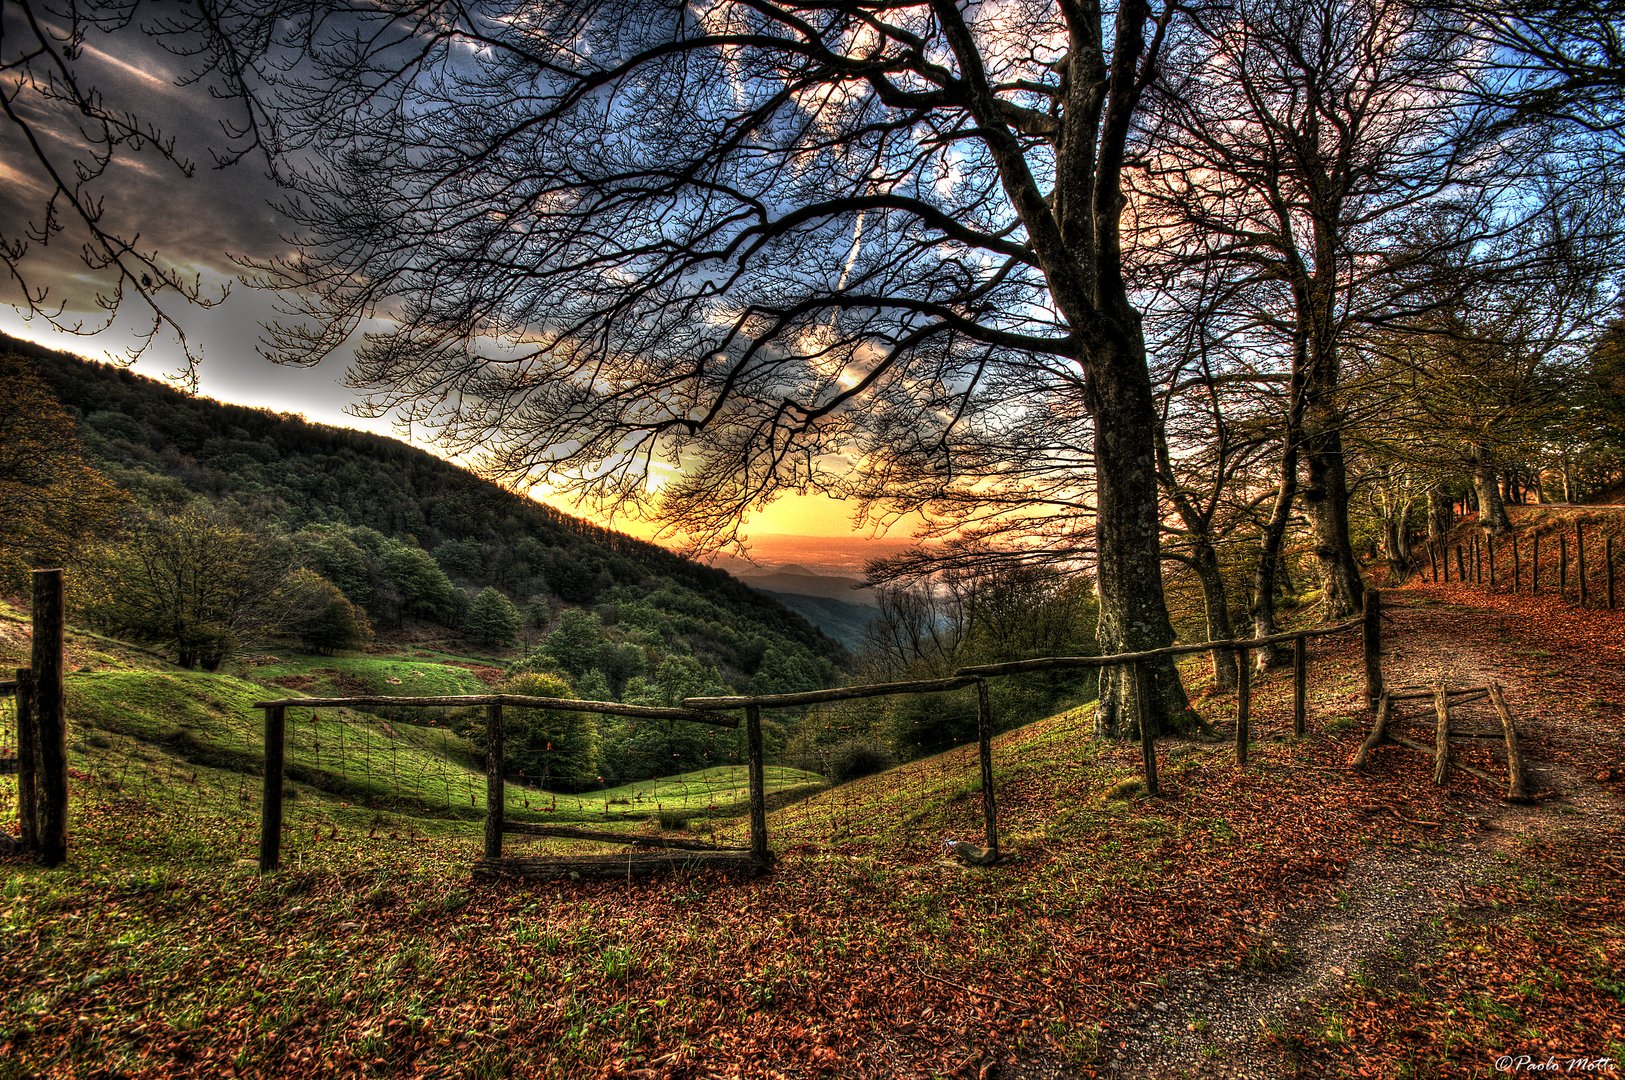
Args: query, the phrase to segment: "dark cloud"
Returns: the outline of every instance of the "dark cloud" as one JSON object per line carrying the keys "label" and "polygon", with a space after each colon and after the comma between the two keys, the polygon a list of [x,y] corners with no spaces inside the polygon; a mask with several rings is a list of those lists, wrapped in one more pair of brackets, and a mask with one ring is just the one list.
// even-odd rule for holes
{"label": "dark cloud", "polygon": [[[224,400],[300,413],[321,421],[389,432],[388,420],[364,420],[348,414],[355,395],[342,383],[346,359],[339,355],[317,369],[292,369],[274,364],[257,353],[262,324],[275,316],[273,297],[237,281],[240,259],[264,260],[285,254],[287,223],[275,207],[281,195],[261,160],[250,154],[224,169],[217,162],[243,149],[229,136],[241,119],[240,105],[211,93],[210,79],[192,81],[191,60],[177,56],[137,25],[109,33],[92,32],[72,67],[82,86],[93,88],[109,109],[136,117],[143,128],[174,144],[168,157],[154,144],[122,146],[88,189],[103,210],[102,226],[189,279],[201,277],[204,297],[224,300],[208,308],[192,305],[169,289],[154,294],[203,360],[196,373],[200,392]],[[62,309],[60,322],[103,331],[86,337],[55,332],[44,318],[27,318],[22,286],[14,279],[0,283],[0,299],[14,310],[0,310],[0,330],[60,349],[119,360],[140,341],[152,318],[139,301],[130,299],[111,321],[98,298],[110,295],[115,279],[88,268],[81,254],[89,232],[72,217],[63,217],[64,230],[42,245],[33,242],[19,266],[31,290],[47,290],[45,309]],[[0,234],[12,241],[24,239],[44,222],[52,187],[47,169],[20,126],[0,117]],[[66,178],[93,161],[94,149],[81,120],[61,102],[28,90],[14,97],[14,107],[57,172]],[[135,366],[152,377],[176,376],[187,364],[173,335],[160,333]],[[17,4],[6,3],[0,54],[10,61],[27,37]],[[172,158],[192,164],[189,176]]]}
{"label": "dark cloud", "polygon": [[[285,253],[286,222],[274,207],[280,194],[261,160],[250,154],[224,169],[217,163],[243,149],[229,136],[242,117],[240,104],[218,97],[209,78],[193,80],[192,60],[175,54],[137,24],[109,33],[92,31],[71,67],[81,86],[93,89],[110,111],[128,115],[174,148],[167,157],[160,144],[142,140],[121,146],[86,189],[102,212],[101,225],[185,280],[202,279],[204,297],[217,298],[229,287],[231,296],[209,311],[194,308],[172,290],[160,289],[154,295],[207,360],[200,377],[205,391],[229,399],[307,412],[337,421],[350,397],[334,371],[292,372],[275,367],[254,352],[261,321],[272,315],[270,300],[235,281],[241,258],[264,260]],[[109,321],[101,303],[117,282],[113,275],[87,266],[82,254],[90,233],[57,202],[62,231],[43,244],[27,240],[44,223],[52,189],[49,169],[66,178],[96,164],[94,132],[62,102],[26,88],[13,99],[18,118],[29,126],[38,151],[18,124],[0,117],[0,236],[29,246],[18,267],[32,291],[47,290],[45,309],[63,308],[61,321],[96,328]],[[126,297],[125,308],[104,332],[88,339],[52,334],[42,319],[5,318],[3,328],[59,348],[117,356],[137,342],[151,319],[140,302]],[[18,4],[7,3],[0,52],[8,62],[28,43]],[[183,364],[179,350],[160,335],[140,367],[150,373],[171,373]],[[26,306],[18,280],[5,281],[0,301]],[[191,163],[190,176],[177,161]]]}

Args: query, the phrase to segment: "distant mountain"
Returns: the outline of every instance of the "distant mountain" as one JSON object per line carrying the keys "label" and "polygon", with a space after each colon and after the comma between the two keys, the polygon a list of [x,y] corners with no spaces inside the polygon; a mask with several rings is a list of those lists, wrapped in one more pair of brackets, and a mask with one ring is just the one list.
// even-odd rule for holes
{"label": "distant mountain", "polygon": [[829,685],[846,656],[842,647],[786,606],[724,572],[516,495],[432,454],[386,437],[306,422],[303,418],[182,395],[168,385],[116,368],[0,336],[0,348],[28,359],[65,405],[78,415],[84,444],[113,480],[149,506],[198,493],[293,534],[314,529],[368,529],[429,552],[455,583],[470,591],[490,585],[535,612],[584,607],[597,613],[612,640],[635,643],[652,667],[670,651],[716,667],[729,684],[743,689],[771,677],[777,690]]}
{"label": "distant mountain", "polygon": [[863,580],[845,575],[819,573],[795,563],[777,567],[756,566],[742,560],[732,560],[731,572],[754,588],[768,593],[855,653],[865,644],[868,628],[878,614],[878,600],[874,590],[866,588]]}
{"label": "distant mountain", "polygon": [[734,574],[755,588],[777,594],[787,593],[835,600],[847,605],[874,608],[878,602],[874,591],[867,588],[861,579],[816,573],[794,565],[776,569],[737,570]]}
{"label": "distant mountain", "polygon": [[867,562],[898,554],[913,545],[913,540],[901,537],[875,537],[860,532],[847,536],[802,536],[782,534],[752,534],[748,541],[749,560],[730,556],[718,556],[713,563],[739,576],[747,576],[752,572],[784,570],[862,580]]}
{"label": "distant mountain", "polygon": [[[868,630],[878,614],[878,608],[870,604],[856,604],[823,596],[767,589],[781,604],[796,612],[855,654],[866,644]],[[751,582],[754,587],[766,588],[755,582]]]}

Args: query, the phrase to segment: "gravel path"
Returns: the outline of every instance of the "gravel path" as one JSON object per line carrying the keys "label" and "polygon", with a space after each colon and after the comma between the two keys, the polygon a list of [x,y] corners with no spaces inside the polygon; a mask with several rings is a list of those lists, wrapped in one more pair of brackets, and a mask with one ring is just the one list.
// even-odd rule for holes
{"label": "gravel path", "polygon": [[[1384,660],[1389,685],[1442,681],[1457,688],[1499,679],[1523,735],[1530,790],[1555,792],[1554,801],[1522,806],[1498,802],[1459,813],[1470,828],[1464,838],[1426,849],[1387,847],[1352,865],[1334,904],[1288,916],[1271,928],[1272,945],[1243,970],[1171,973],[1167,988],[1139,1012],[1112,1025],[1116,1032],[1133,1032],[1124,1045],[1108,1049],[1102,1075],[1114,1077],[1179,1077],[1274,1078],[1296,1073],[1265,1035],[1311,1017],[1354,976],[1400,986],[1411,976],[1409,959],[1427,944],[1432,920],[1452,904],[1470,904],[1477,889],[1506,871],[1498,853],[1513,848],[1530,834],[1554,834],[1574,828],[1625,833],[1625,811],[1619,798],[1579,768],[1542,759],[1539,749],[1546,744],[1581,744],[1582,752],[1564,757],[1616,763],[1624,757],[1617,727],[1587,722],[1586,703],[1564,702],[1519,678],[1507,658],[1531,647],[1526,621],[1516,610],[1476,606],[1473,594],[1457,593],[1448,604],[1406,592],[1392,593],[1393,645]],[[1496,721],[1488,701],[1451,709],[1463,728],[1493,729]],[[1430,720],[1426,732],[1413,724],[1411,737],[1432,744]],[[1415,752],[1389,745],[1376,754]],[[1480,766],[1501,774],[1505,765]],[[1431,702],[1412,703],[1431,712]]]}

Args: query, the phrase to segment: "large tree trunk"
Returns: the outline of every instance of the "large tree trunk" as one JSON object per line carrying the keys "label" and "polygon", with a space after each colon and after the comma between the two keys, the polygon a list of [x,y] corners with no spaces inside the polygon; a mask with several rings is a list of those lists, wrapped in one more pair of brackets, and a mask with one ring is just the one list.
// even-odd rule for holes
{"label": "large tree trunk", "polygon": [[[1155,410],[1138,317],[1119,312],[1110,339],[1096,346],[1087,366],[1086,390],[1095,424],[1097,587],[1101,605],[1096,637],[1102,653],[1141,651],[1169,646],[1175,638],[1165,603],[1161,566],[1158,490],[1153,438]],[[1154,733],[1189,732],[1198,725],[1171,657],[1146,665],[1152,696],[1149,711]],[[1102,671],[1096,722],[1097,733],[1110,738],[1138,734],[1131,670],[1110,667]]]}
{"label": "large tree trunk", "polygon": [[1433,487],[1428,494],[1427,532],[1429,543],[1441,543],[1454,526],[1454,514],[1452,500],[1443,487]]}
{"label": "large tree trunk", "polygon": [[1307,465],[1307,475],[1301,498],[1314,530],[1316,563],[1322,588],[1322,610],[1327,621],[1341,621],[1352,617],[1362,608],[1363,586],[1350,540],[1345,462],[1340,433],[1334,421],[1327,425],[1324,415],[1306,429],[1303,452]]}
{"label": "large tree trunk", "polygon": [[[1208,641],[1232,640],[1235,636],[1225,587],[1215,548],[1204,539],[1199,539],[1192,555],[1191,566],[1202,586]],[[1220,649],[1210,652],[1214,688],[1225,690],[1235,688],[1238,680],[1236,653],[1229,649]]]}
{"label": "large tree trunk", "polygon": [[1499,489],[1493,455],[1485,444],[1475,444],[1472,449],[1473,482],[1478,497],[1480,526],[1493,535],[1503,535],[1511,530],[1511,524]]}
{"label": "large tree trunk", "polygon": [[1298,292],[1299,316],[1308,330],[1301,448],[1308,472],[1300,497],[1315,533],[1315,554],[1322,592],[1322,613],[1329,622],[1348,619],[1359,611],[1363,602],[1363,586],[1349,535],[1346,466],[1341,435],[1343,419],[1337,400],[1340,377],[1334,290],[1336,254],[1333,240],[1317,227],[1317,264],[1315,277]]}
{"label": "large tree trunk", "polygon": [[[971,109],[990,131],[989,147],[999,164],[1001,181],[1024,222],[1049,284],[1051,297],[1079,337],[1077,358],[1085,374],[1084,397],[1094,423],[1096,585],[1101,605],[1096,639],[1103,653],[1154,650],[1174,641],[1162,583],[1158,484],[1153,432],[1157,421],[1140,315],[1130,297],[1124,271],[1121,217],[1125,202],[1122,175],[1131,116],[1143,91],[1142,66],[1155,61],[1144,34],[1152,13],[1148,0],[1126,0],[1118,5],[1109,53],[1101,34],[1100,11],[1069,13],[1071,39],[1053,161],[1053,184],[1045,196],[1021,155],[1025,152],[1000,121],[990,94],[972,92]],[[1198,726],[1171,658],[1144,665],[1152,696],[1143,711],[1154,734]],[[1119,736],[1137,732],[1131,671],[1107,669],[1101,675],[1096,727],[1100,735]],[[981,65],[948,4],[940,8],[963,66]]]}
{"label": "large tree trunk", "polygon": [[[1270,517],[1263,530],[1260,553],[1254,576],[1253,625],[1255,637],[1268,637],[1278,632],[1275,600],[1279,575],[1282,569],[1281,553],[1285,535],[1297,489],[1298,451],[1295,434],[1289,430],[1284,437],[1277,492]],[[1278,645],[1265,645],[1255,651],[1257,667],[1262,671],[1285,662],[1285,654]]]}

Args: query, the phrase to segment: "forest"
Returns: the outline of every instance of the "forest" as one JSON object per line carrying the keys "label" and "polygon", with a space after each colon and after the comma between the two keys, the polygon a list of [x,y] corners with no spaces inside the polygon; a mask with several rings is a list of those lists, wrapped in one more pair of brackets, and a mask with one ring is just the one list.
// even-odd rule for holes
{"label": "forest", "polygon": [[[502,490],[430,454],[395,441],[193,397],[119,369],[10,342],[5,382],[25,397],[13,423],[22,426],[0,479],[15,526],[0,543],[10,589],[24,586],[28,564],[51,560],[77,572],[76,611],[91,626],[159,649],[181,668],[214,671],[233,657],[282,646],[328,656],[380,643],[437,642],[483,651],[515,680],[548,679],[564,695],[665,706],[689,695],[730,691],[782,692],[826,686],[850,662],[845,650],[772,600],[720,572]],[[639,749],[636,731],[579,731],[588,718],[572,718],[560,744],[586,748],[552,771],[566,785],[598,777],[639,778],[738,758],[737,748],[698,738]]]}

